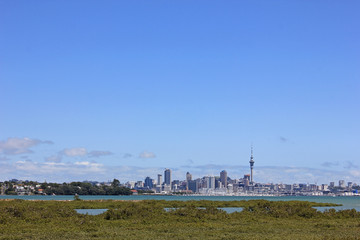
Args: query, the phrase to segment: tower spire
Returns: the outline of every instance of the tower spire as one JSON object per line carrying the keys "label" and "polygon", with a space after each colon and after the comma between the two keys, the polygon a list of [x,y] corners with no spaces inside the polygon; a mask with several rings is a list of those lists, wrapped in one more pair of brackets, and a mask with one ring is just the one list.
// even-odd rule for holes
{"label": "tower spire", "polygon": [[253,146],[251,143],[251,155],[249,163],[250,163],[250,171],[251,169],[250,182],[252,185],[253,181],[253,168],[254,164],[253,155]]}

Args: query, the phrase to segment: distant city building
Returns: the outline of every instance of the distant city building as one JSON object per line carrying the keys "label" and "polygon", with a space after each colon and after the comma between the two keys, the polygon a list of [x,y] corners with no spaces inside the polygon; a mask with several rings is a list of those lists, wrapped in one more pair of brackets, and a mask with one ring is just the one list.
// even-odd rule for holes
{"label": "distant city building", "polygon": [[162,175],[160,174],[158,174],[158,178],[157,185],[161,185],[162,183]]}
{"label": "distant city building", "polygon": [[246,175],[244,175],[243,182],[244,187],[245,186],[249,186],[250,182],[250,175],[248,174]]}
{"label": "distant city building", "polygon": [[165,169],[164,174],[164,184],[169,185],[170,187],[171,183],[171,170],[169,169]]}
{"label": "distant city building", "polygon": [[330,182],[330,188],[334,188],[335,186],[335,182]]}
{"label": "distant city building", "polygon": [[191,180],[189,181],[188,182],[188,189],[192,191],[193,193],[197,193],[199,190],[199,182],[195,180]]}
{"label": "distant city building", "polygon": [[144,186],[145,188],[152,189],[153,187],[153,179],[149,178],[151,177],[146,177],[145,179]]}
{"label": "distant city building", "polygon": [[164,192],[169,193],[171,192],[171,186],[166,184],[164,184],[163,189]]}
{"label": "distant city building", "polygon": [[221,180],[220,182],[220,177],[219,176],[215,176],[215,188],[224,188],[222,185]]}
{"label": "distant city building", "polygon": [[135,185],[136,185],[137,188],[141,188],[144,187],[143,181],[137,181]]}
{"label": "distant city building", "polygon": [[215,189],[215,177],[213,176],[207,176],[205,177],[204,178],[205,188],[210,189]]}
{"label": "distant city building", "polygon": [[345,182],[344,180],[339,180],[339,187],[341,188],[345,188],[346,187]]}
{"label": "distant city building", "polygon": [[224,186],[226,189],[227,185],[227,172],[228,171],[224,170],[220,172],[220,179],[222,186]]}
{"label": "distant city building", "polygon": [[188,182],[192,180],[192,176],[188,171],[186,174],[186,181]]}

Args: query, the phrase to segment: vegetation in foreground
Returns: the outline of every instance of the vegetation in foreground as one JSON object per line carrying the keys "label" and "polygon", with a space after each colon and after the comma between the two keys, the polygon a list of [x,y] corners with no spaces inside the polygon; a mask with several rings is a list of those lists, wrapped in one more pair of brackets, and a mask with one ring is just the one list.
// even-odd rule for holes
{"label": "vegetation in foreground", "polygon": [[[154,200],[138,201],[117,201],[111,200],[101,201],[34,201],[13,200],[9,201],[0,201],[0,239],[322,239],[360,239],[360,213],[354,210],[337,211],[331,210],[322,213],[311,207],[314,206],[333,206],[333,204],[326,204],[296,201],[275,202],[262,200],[238,201],[223,202],[217,201],[158,201]],[[104,208],[110,209],[102,214],[96,216],[77,214],[75,209]],[[244,211],[228,214],[216,207],[243,207]],[[167,213],[163,208],[175,208]]]}

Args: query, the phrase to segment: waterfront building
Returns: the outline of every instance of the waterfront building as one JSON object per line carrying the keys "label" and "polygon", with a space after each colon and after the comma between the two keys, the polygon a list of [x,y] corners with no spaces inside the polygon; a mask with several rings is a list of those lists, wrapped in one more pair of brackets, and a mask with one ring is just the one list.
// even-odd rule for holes
{"label": "waterfront building", "polygon": [[289,184],[285,184],[285,190],[288,191],[293,191],[293,185]]}
{"label": "waterfront building", "polygon": [[192,176],[188,171],[186,174],[186,181],[188,182],[192,180]]}
{"label": "waterfront building", "polygon": [[215,187],[216,189],[220,188],[224,188],[221,182],[220,177],[216,176],[215,179]]}
{"label": "waterfront building", "polygon": [[220,172],[220,179],[222,186],[226,188],[227,186],[227,172],[228,171],[224,170]]}
{"label": "waterfront building", "polygon": [[136,185],[137,188],[141,188],[144,187],[143,181],[137,181],[135,185]]}
{"label": "waterfront building", "polygon": [[210,189],[215,189],[215,177],[213,176],[207,176],[204,178],[205,184],[205,188]]}
{"label": "waterfront building", "polygon": [[190,190],[194,193],[197,193],[199,190],[199,182],[196,180],[191,180],[189,181],[188,182],[188,190]]}
{"label": "waterfront building", "polygon": [[242,181],[244,186],[249,186],[250,184],[250,176],[251,175],[247,174],[245,175],[244,176],[243,181]]}
{"label": "waterfront building", "polygon": [[171,191],[171,185],[164,184],[163,187],[163,191],[166,193],[170,193]]}
{"label": "waterfront building", "polygon": [[157,178],[158,176],[157,180],[158,178],[157,182],[157,185],[161,185],[162,183],[162,175],[160,174],[158,174]]}
{"label": "waterfront building", "polygon": [[150,189],[154,188],[153,187],[153,179],[149,178],[151,177],[146,177],[144,183],[144,187]]}
{"label": "waterfront building", "polygon": [[310,184],[309,189],[310,187],[310,191],[317,191],[318,189],[317,190],[317,185],[315,184]]}
{"label": "waterfront building", "polygon": [[346,187],[345,182],[344,180],[339,180],[339,187],[341,188],[345,188]]}
{"label": "waterfront building", "polygon": [[164,184],[171,186],[171,170],[169,169],[165,169],[164,174]]}

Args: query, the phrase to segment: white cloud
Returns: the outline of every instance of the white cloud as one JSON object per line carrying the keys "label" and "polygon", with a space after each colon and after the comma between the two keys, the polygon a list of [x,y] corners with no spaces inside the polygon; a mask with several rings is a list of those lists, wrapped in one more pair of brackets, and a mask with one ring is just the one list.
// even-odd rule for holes
{"label": "white cloud", "polygon": [[49,156],[51,157],[46,157],[45,160],[47,162],[61,162],[62,160],[62,154],[56,154],[58,155]]}
{"label": "white cloud", "polygon": [[106,172],[106,168],[102,164],[90,162],[63,163],[55,162],[46,162],[42,163],[30,161],[18,161],[10,166],[9,164],[7,174],[11,178],[26,179],[39,181],[43,181],[43,179],[55,179],[51,181],[57,181],[61,182],[65,180],[73,181],[79,178],[83,180],[87,179],[91,180],[99,175],[105,178]]}
{"label": "white cloud", "polygon": [[68,148],[70,149],[65,149],[61,152],[65,155],[70,157],[79,156],[85,156],[87,154],[87,150],[84,148]]}
{"label": "white cloud", "polygon": [[94,157],[99,157],[103,156],[112,155],[113,153],[109,151],[95,151],[87,152],[89,151],[85,148],[68,148],[59,152],[55,155],[50,156],[45,158],[45,161],[48,162],[61,162],[64,156],[71,157],[83,157],[87,156],[91,158]]}
{"label": "white cloud", "polygon": [[142,158],[147,158],[145,159],[150,158],[155,158],[156,156],[153,152],[143,151],[144,152],[140,153],[139,157]]}
{"label": "white cloud", "polygon": [[359,177],[360,175],[360,170],[351,170],[349,171],[352,176]]}
{"label": "white cloud", "polygon": [[104,165],[98,163],[86,161],[78,161],[80,162],[76,162],[73,164],[80,166],[95,167],[100,167]]}
{"label": "white cloud", "polygon": [[9,138],[5,141],[0,141],[0,153],[3,153],[7,155],[15,155],[19,154],[32,153],[33,151],[29,149],[40,144],[52,144],[52,142],[50,141],[44,141],[36,139],[26,138]]}
{"label": "white cloud", "polygon": [[99,158],[97,157],[112,155],[113,153],[109,151],[92,151],[88,153],[89,158],[90,157],[94,157]]}

